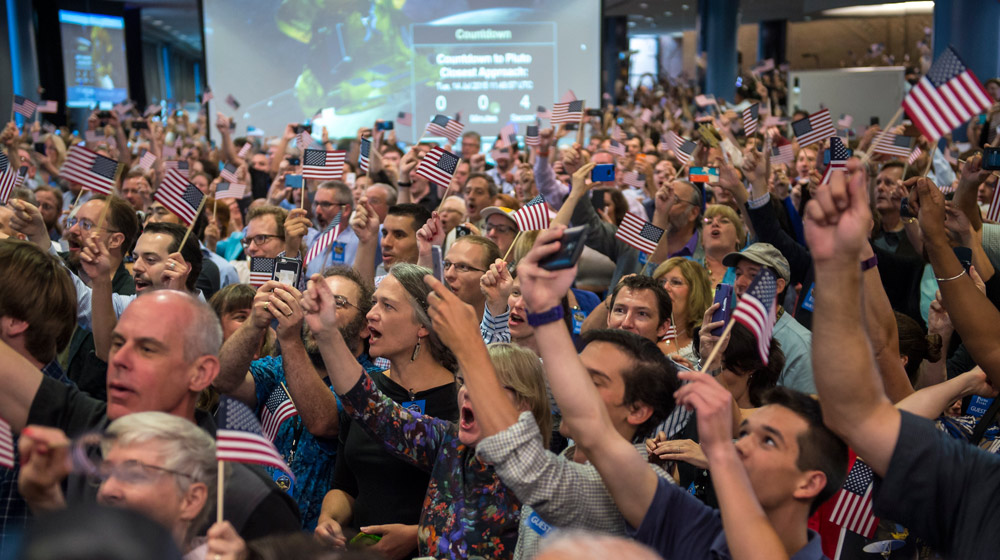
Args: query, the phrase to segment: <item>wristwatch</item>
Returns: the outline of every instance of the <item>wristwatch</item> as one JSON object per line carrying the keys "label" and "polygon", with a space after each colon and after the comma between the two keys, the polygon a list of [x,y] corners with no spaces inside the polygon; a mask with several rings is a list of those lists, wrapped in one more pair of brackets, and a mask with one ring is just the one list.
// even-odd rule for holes
{"label": "wristwatch", "polygon": [[527,313],[527,321],[530,326],[536,327],[562,319],[564,316],[564,312],[561,305],[557,305],[546,311],[538,314],[532,313]]}

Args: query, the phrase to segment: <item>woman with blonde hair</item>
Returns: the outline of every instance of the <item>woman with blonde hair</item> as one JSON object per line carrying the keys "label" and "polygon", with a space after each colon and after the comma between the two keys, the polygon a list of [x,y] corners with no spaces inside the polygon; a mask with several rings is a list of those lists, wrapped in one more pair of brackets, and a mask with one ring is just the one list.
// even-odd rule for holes
{"label": "woman with blonde hair", "polygon": [[731,284],[735,282],[735,273],[722,263],[724,257],[731,252],[743,250],[747,242],[747,233],[743,222],[733,209],[724,205],[714,204],[707,206],[703,219],[702,234],[702,242],[705,252],[705,267],[708,271],[710,276],[710,284],[713,288],[720,283],[727,283]]}
{"label": "woman with blonde hair", "polygon": [[695,261],[681,257],[673,257],[660,265],[655,271],[653,277],[663,282],[664,287],[670,296],[672,305],[671,324],[666,336],[658,344],[662,351],[669,356],[678,355],[693,364],[697,363],[697,356],[694,346],[694,336],[700,327],[705,310],[712,304],[713,292],[709,277],[704,267]]}

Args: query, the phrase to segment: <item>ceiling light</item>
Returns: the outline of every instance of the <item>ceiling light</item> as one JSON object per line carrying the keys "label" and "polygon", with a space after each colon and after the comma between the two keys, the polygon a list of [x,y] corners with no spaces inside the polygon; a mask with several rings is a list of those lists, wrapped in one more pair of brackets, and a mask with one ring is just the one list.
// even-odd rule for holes
{"label": "ceiling light", "polygon": [[874,5],[861,5],[825,10],[821,12],[823,16],[838,17],[861,17],[894,16],[908,14],[932,14],[934,9],[934,1],[908,1],[906,2],[890,3]]}

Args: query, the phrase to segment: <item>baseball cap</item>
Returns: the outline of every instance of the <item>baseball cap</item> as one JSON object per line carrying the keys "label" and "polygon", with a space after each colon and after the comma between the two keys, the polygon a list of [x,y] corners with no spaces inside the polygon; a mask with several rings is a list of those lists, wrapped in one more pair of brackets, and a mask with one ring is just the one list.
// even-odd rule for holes
{"label": "baseball cap", "polygon": [[484,222],[490,216],[495,214],[502,215],[511,221],[517,229],[517,224],[511,215],[514,211],[513,209],[505,207],[489,206],[480,211],[480,216]]}
{"label": "baseball cap", "polygon": [[771,268],[787,283],[790,279],[790,268],[787,260],[776,247],[768,243],[759,242],[753,244],[746,248],[741,252],[732,252],[728,254],[723,258],[722,263],[726,266],[731,267],[735,267],[741,259],[746,259],[763,266]]}

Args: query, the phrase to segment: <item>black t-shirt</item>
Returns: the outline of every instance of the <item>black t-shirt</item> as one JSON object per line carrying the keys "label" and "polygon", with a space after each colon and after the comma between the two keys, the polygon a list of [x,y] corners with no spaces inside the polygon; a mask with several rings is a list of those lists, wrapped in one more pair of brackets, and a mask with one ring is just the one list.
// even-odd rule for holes
{"label": "black t-shirt", "polygon": [[[341,414],[340,442],[334,479],[334,488],[342,490],[356,499],[353,508],[352,527],[356,529],[368,525],[399,523],[413,525],[418,523],[431,474],[397,458],[386,451],[384,442],[372,440],[361,427],[354,427],[346,414]],[[457,386],[452,383],[415,394],[415,401],[424,401],[423,413],[437,418],[454,422],[458,420]],[[370,376],[377,388],[396,403],[403,404],[410,400],[408,391],[381,373],[375,373]]]}
{"label": "black t-shirt", "polygon": [[[269,535],[298,531],[301,527],[297,506],[291,498],[277,487],[264,470],[259,467],[230,462],[230,469],[226,484],[224,518],[231,522],[244,539],[258,538]],[[50,377],[45,376],[30,406],[27,423],[59,428],[72,439],[88,432],[104,430],[110,422],[106,414],[107,404]],[[70,475],[65,484],[67,503],[92,502],[96,499],[97,487],[86,480],[84,476],[75,473]],[[214,438],[216,426],[210,415],[196,410],[196,423]],[[215,496],[207,504],[213,510],[208,520],[215,521]],[[207,530],[207,524],[200,534]]]}
{"label": "black t-shirt", "polygon": [[902,420],[899,434],[886,476],[881,480],[876,480],[874,491],[876,514],[905,526],[945,556],[953,559],[995,558],[1000,547],[1000,510],[995,502],[1000,493],[1000,457],[986,452],[937,430],[931,421],[901,411]]}

